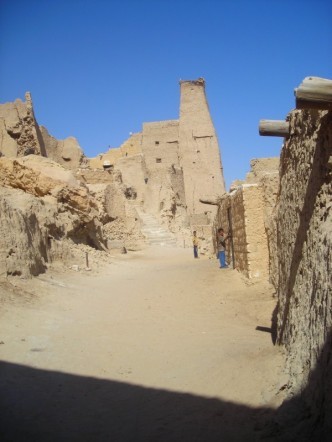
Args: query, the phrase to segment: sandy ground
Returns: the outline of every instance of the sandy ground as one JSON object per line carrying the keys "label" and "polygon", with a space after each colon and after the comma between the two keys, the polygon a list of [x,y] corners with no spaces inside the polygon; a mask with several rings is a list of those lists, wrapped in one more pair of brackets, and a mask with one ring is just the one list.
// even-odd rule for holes
{"label": "sandy ground", "polygon": [[50,271],[32,280],[16,280],[16,294],[2,287],[0,342],[0,397],[1,413],[0,440],[7,441],[249,441],[261,440],[261,429],[281,399],[284,359],[280,349],[273,345],[269,330],[275,302],[270,286],[263,284],[248,285],[236,270],[219,268],[216,259],[193,259],[191,249],[151,248],[144,251],[114,257],[109,264],[99,267],[91,265],[92,271]]}

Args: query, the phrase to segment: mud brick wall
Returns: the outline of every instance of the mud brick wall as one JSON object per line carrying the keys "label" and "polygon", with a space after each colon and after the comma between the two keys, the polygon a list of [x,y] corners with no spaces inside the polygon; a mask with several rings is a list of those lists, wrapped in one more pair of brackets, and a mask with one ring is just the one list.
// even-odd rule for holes
{"label": "mud brick wall", "polygon": [[279,272],[278,293],[277,339],[280,344],[284,344],[287,351],[291,385],[294,391],[302,393],[313,416],[320,416],[331,431],[332,405],[332,366],[331,334],[332,320],[332,222],[331,209],[332,205],[331,168],[332,144],[332,111],[298,110],[290,114],[291,135],[284,145],[281,156],[280,173],[280,191],[277,210],[277,239]]}

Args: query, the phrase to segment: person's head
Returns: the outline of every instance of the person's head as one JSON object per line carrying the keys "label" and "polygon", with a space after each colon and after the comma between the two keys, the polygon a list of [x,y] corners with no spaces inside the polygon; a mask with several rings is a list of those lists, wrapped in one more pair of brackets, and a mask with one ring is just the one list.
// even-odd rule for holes
{"label": "person's head", "polygon": [[193,231],[193,235],[196,236],[196,231]]}
{"label": "person's head", "polygon": [[224,234],[224,229],[223,228],[219,228],[218,231],[219,234]]}

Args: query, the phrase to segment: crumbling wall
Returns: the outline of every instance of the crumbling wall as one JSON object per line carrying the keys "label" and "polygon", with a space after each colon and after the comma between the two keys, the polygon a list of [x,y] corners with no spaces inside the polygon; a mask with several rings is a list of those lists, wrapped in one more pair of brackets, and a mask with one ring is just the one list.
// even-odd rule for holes
{"label": "crumbling wall", "polygon": [[249,278],[262,278],[267,280],[269,275],[269,259],[268,244],[264,219],[264,200],[261,186],[257,184],[251,185],[244,185],[243,192],[244,207],[246,216],[246,233],[248,260],[248,274]]}
{"label": "crumbling wall", "polygon": [[[260,182],[263,178],[274,174],[278,172],[280,160],[279,157],[269,157],[267,158],[255,158],[250,161],[250,170],[246,176],[245,183],[256,183]],[[274,200],[273,205],[276,204]]]}
{"label": "crumbling wall", "polygon": [[178,239],[183,237],[184,231],[190,227],[187,221],[187,215],[184,196],[183,173],[181,168],[173,166],[168,169],[163,181],[163,185],[160,187],[159,194],[159,212],[158,217],[162,224],[168,228]]}
{"label": "crumbling wall", "polygon": [[184,232],[184,230],[189,228],[188,218],[187,217],[185,196],[184,192],[183,173],[182,168],[173,166],[169,170],[168,176],[169,180],[169,186],[167,186],[168,192],[163,197],[160,208],[160,218],[163,224],[167,226],[170,231],[178,237]]}
{"label": "crumbling wall", "polygon": [[135,204],[141,205],[144,201],[144,197],[147,185],[145,181],[146,173],[146,169],[145,162],[144,158],[142,154],[134,155],[133,156],[123,157],[116,163],[115,169],[115,173],[118,173],[118,177],[119,181],[128,187],[132,188],[136,195],[131,199],[135,200]]}
{"label": "crumbling wall", "polygon": [[232,257],[231,246],[233,246],[235,268],[242,272],[245,276],[251,279],[258,278],[268,280],[270,272],[271,250],[275,250],[275,232],[273,228],[272,215],[275,204],[279,182],[277,168],[280,161],[276,158],[263,158],[251,160],[251,171],[247,174],[246,181],[241,184],[233,185],[233,189],[230,194],[225,194],[220,200],[215,230],[219,227],[223,227],[226,232],[232,231],[232,241],[228,241],[227,259],[229,263]]}
{"label": "crumbling wall", "polygon": [[243,273],[248,278],[268,278],[268,266],[269,262],[266,236],[264,224],[264,206],[261,189],[258,184],[242,184],[234,191],[225,198],[224,198],[218,214],[218,226],[223,227],[227,234],[232,232],[232,239],[227,241],[227,262],[230,263],[232,259],[232,253],[231,248],[233,245],[234,261],[235,268]]}
{"label": "crumbling wall", "polygon": [[134,249],[140,248],[143,236],[140,232],[141,224],[135,208],[135,204],[132,204],[135,200],[128,187],[118,180],[111,184],[93,184],[87,185],[92,196],[97,203],[99,211],[99,218],[103,224],[103,233],[109,249],[121,249],[124,247]]}
{"label": "crumbling wall", "polygon": [[64,140],[58,140],[49,134],[46,128],[38,125],[35,117],[31,95],[28,91],[25,95],[26,101],[22,102],[19,98],[12,103],[0,104],[0,156],[13,157],[22,157],[32,154],[47,157],[60,164],[66,168],[72,170],[80,166],[84,161],[84,154],[77,141],[74,137],[69,137]]}
{"label": "crumbling wall", "polygon": [[[269,270],[268,275],[269,281],[275,288],[277,284],[278,272],[277,234],[276,211],[276,205],[279,189],[279,170],[269,171],[261,177],[259,182],[263,200],[263,211],[265,232],[267,237],[268,257],[268,268]],[[279,157],[276,166],[277,168],[279,165]]]}
{"label": "crumbling wall", "polygon": [[331,210],[332,204],[331,170],[332,140],[332,111],[298,110],[290,113],[290,136],[283,146],[280,169],[280,192],[277,209],[277,234],[279,275],[277,288],[278,298],[277,341],[286,346],[292,392],[301,392],[313,419],[319,420],[325,434],[332,434],[332,381],[331,362],[332,358],[331,341],[332,313],[332,256],[331,252],[332,232]]}
{"label": "crumbling wall", "polygon": [[46,156],[45,146],[37,123],[34,114],[32,102],[30,93],[28,91],[25,96],[27,102],[22,102],[19,98],[12,103],[0,104],[0,153],[5,156],[10,157],[20,157],[31,154],[38,154],[44,156]]}
{"label": "crumbling wall", "polygon": [[[249,271],[247,247],[246,226],[246,217],[243,192],[243,188],[239,187],[235,192],[231,193],[228,199],[228,204],[223,209],[220,227],[223,227],[226,233],[230,233],[231,229],[229,222],[229,216],[228,211],[230,211],[232,226],[232,237],[234,248],[234,260],[235,268],[241,272],[247,277],[249,277]],[[230,250],[231,241],[227,241],[227,261],[229,264],[231,255]]]}
{"label": "crumbling wall", "polygon": [[[142,133],[133,134],[118,148],[112,149],[91,159],[85,157],[75,138],[70,137],[65,140],[55,140],[44,127],[39,128],[34,118],[30,93],[26,97],[26,103],[17,101],[15,105],[8,103],[3,109],[7,119],[0,119],[0,130],[2,126],[0,153],[6,156],[22,156],[32,152],[46,156],[74,173],[82,185],[95,184],[110,184],[117,183],[119,178],[125,187],[126,207],[126,215],[121,226],[125,228],[129,221],[135,219],[135,205],[157,217],[162,224],[174,233],[180,235],[191,226],[201,226],[206,237],[201,240],[211,244],[211,229],[203,227],[212,224],[216,210],[214,206],[205,207],[198,199],[203,196],[215,196],[223,193],[224,186],[218,142],[210,114],[205,94],[205,80],[199,80],[181,82],[180,119],[144,123]],[[132,221],[134,228],[137,223]],[[21,144],[25,149],[20,149]]]}
{"label": "crumbling wall", "polygon": [[66,169],[73,170],[79,167],[83,163],[84,159],[84,155],[82,150],[77,141],[75,137],[69,137],[63,140],[58,140],[49,134],[47,129],[40,125],[40,130],[44,145],[47,157],[60,164]]}
{"label": "crumbling wall", "polygon": [[26,277],[32,275],[38,275],[46,270],[49,257],[47,252],[48,237],[46,229],[40,223],[38,219],[38,213],[45,209],[45,205],[37,198],[31,195],[25,193],[21,190],[8,189],[0,187],[0,211],[1,215],[0,230],[0,277],[6,277],[9,275],[21,275]]}
{"label": "crumbling wall", "polygon": [[21,158],[12,159],[4,157],[0,158],[0,276],[14,275],[31,276],[45,271],[47,265],[57,259],[66,260],[69,256],[70,247],[68,242],[86,244],[97,249],[105,250],[106,246],[99,217],[98,206],[86,187],[79,184],[70,171],[65,170],[62,166],[46,158],[39,156],[32,155]]}
{"label": "crumbling wall", "polygon": [[96,169],[84,168],[80,167],[74,171],[76,179],[81,181],[82,183],[89,184],[97,184],[104,183],[102,184],[113,183],[116,179],[116,173],[113,171],[100,169]]}
{"label": "crumbling wall", "polygon": [[122,158],[138,155],[142,153],[142,133],[136,133],[131,135],[120,147],[115,148],[111,148],[106,152],[98,155],[94,158],[89,158],[89,167],[93,169],[102,169],[105,163],[113,166]]}

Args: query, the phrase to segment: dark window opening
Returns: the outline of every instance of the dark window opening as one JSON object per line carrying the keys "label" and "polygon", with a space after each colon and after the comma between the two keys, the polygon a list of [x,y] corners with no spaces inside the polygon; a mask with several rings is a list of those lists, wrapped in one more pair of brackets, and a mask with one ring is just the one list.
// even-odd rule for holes
{"label": "dark window opening", "polygon": [[156,158],[156,163],[161,163],[162,162],[161,158]]}
{"label": "dark window opening", "polygon": [[108,161],[104,161],[103,168],[106,171],[110,171],[114,169],[114,165],[112,164]]}
{"label": "dark window opening", "polygon": [[155,141],[155,145],[159,145],[159,141]]}

